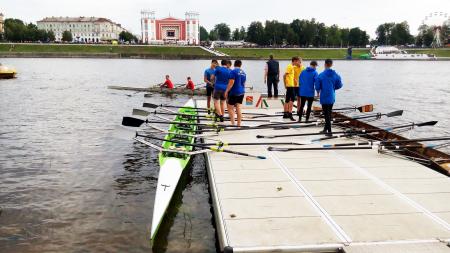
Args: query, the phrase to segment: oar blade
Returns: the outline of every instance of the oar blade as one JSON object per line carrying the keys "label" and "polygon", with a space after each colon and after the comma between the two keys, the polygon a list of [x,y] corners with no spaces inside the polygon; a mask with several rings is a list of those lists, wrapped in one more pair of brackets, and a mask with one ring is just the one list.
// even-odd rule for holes
{"label": "oar blade", "polygon": [[123,117],[122,124],[123,126],[136,127],[140,127],[144,122],[145,124],[145,120],[135,118],[131,117]]}
{"label": "oar blade", "polygon": [[403,110],[397,110],[399,111],[394,111],[390,113],[387,113],[386,116],[388,117],[392,117],[401,116],[403,114]]}
{"label": "oar blade", "polygon": [[133,109],[133,110],[132,114],[135,115],[142,116],[146,116],[150,115],[150,112],[149,112],[145,110],[139,109]]}
{"label": "oar blade", "polygon": [[429,122],[425,122],[416,124],[416,126],[420,126],[418,127],[425,126],[433,126],[437,124],[439,122],[437,121],[427,121]]}
{"label": "oar blade", "polygon": [[358,111],[363,113],[368,112],[372,112],[373,110],[373,104],[367,104],[369,105],[364,105],[357,108]]}
{"label": "oar blade", "polygon": [[154,109],[160,107],[158,105],[150,103],[143,103],[143,107],[152,108]]}

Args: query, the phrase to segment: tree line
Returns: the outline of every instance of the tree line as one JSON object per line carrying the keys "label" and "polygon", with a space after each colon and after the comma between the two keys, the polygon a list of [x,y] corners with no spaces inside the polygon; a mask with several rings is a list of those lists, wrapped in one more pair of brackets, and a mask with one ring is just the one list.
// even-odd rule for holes
{"label": "tree line", "polygon": [[359,46],[366,46],[369,42],[369,37],[366,31],[361,30],[359,27],[350,28],[341,28],[336,25],[326,26],[324,23],[318,22],[314,19],[309,20],[301,19],[296,19],[289,23],[283,23],[276,20],[269,20],[264,23],[257,21],[253,22],[246,28],[243,26],[232,31],[228,25],[224,23],[217,24],[209,33],[204,27],[200,27],[200,36],[202,41],[207,41],[222,40],[226,41],[231,40],[244,40],[248,42],[257,44],[261,46],[285,46],[308,47],[312,46],[317,47],[336,47]]}
{"label": "tree line", "polygon": [[[236,41],[242,40],[256,44],[260,46],[271,46],[275,47],[284,46],[309,47],[342,47],[355,46],[359,47],[369,45],[394,45],[403,46],[412,45],[429,47],[433,46],[434,30],[436,28],[424,25],[420,26],[418,36],[412,36],[409,25],[406,21],[398,23],[388,23],[380,24],[376,30],[376,39],[370,40],[366,31],[362,30],[358,27],[350,28],[341,28],[336,25],[326,26],[324,23],[318,22],[314,19],[308,20],[295,19],[289,24],[279,22],[275,20],[263,22],[254,21],[246,28],[242,26],[233,30],[225,23],[216,24],[213,29],[208,32],[204,27],[200,27],[200,37],[201,41],[213,41],[218,40],[227,41],[231,40]],[[441,31],[441,39],[445,45],[447,43],[447,39],[450,34],[450,26],[444,25]]]}
{"label": "tree line", "polygon": [[40,29],[34,24],[32,23],[25,24],[22,20],[18,19],[5,19],[4,24],[4,32],[3,39],[13,42],[34,42],[39,41],[44,42],[55,41],[55,36],[53,32]]}

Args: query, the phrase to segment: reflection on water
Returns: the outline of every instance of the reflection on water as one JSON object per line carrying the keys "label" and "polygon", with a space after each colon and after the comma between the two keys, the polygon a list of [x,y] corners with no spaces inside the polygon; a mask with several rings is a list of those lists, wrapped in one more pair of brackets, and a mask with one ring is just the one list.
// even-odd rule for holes
{"label": "reflection on water", "polygon": [[[115,128],[121,121],[122,116],[128,115],[145,100],[156,103],[184,104],[186,97],[178,96],[173,99],[156,95],[145,99],[142,93],[107,90],[106,86],[111,84],[144,86],[153,83],[159,83],[165,74],[171,74],[175,83],[184,81],[186,76],[192,76],[196,83],[201,82],[204,68],[209,65],[209,61],[114,60],[74,59],[4,59],[2,63],[14,66],[19,70],[19,78],[11,80],[0,80],[0,252],[152,252],[152,247],[149,241],[152,210],[159,166],[156,152],[130,139],[115,138]],[[378,111],[405,109],[404,117],[393,119],[385,119],[375,124],[391,124],[400,122],[438,120],[439,124],[434,128],[418,129],[411,133],[411,137],[449,134],[450,87],[448,83],[450,62],[357,62],[337,61],[335,67],[343,77],[345,86],[338,94],[338,105],[347,105],[373,103]],[[193,159],[191,168],[183,175],[182,186],[177,191],[173,205],[164,224],[161,228],[157,244],[153,246],[153,252],[216,252],[216,244],[204,157],[197,156]],[[244,61],[244,67],[248,75],[248,82],[258,90],[264,90],[262,79],[263,61]],[[288,62],[282,62],[282,68]]]}

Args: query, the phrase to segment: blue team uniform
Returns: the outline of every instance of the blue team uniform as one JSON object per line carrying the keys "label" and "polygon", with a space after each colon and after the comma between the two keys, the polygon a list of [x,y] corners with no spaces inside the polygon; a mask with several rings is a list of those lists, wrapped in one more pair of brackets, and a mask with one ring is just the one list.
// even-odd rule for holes
{"label": "blue team uniform", "polygon": [[232,79],[234,80],[234,84],[230,91],[229,92],[229,96],[239,96],[244,94],[245,92],[246,73],[240,68],[234,68],[230,73],[230,79]]}

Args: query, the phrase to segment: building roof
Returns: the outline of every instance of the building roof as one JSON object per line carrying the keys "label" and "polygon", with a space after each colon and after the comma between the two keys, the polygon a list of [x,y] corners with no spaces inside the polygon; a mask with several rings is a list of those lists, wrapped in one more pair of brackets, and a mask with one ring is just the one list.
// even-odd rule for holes
{"label": "building roof", "polygon": [[46,17],[39,21],[37,22],[102,22],[115,23],[110,20],[110,19],[99,17],[86,17],[80,16],[82,17]]}

